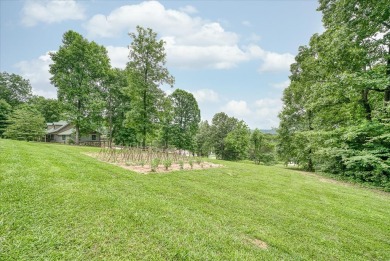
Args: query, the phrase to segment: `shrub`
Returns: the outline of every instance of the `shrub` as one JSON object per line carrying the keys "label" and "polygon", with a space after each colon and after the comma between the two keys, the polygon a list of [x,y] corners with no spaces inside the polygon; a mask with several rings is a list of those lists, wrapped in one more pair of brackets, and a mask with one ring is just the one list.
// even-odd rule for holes
{"label": "shrub", "polygon": [[185,169],[184,168],[184,161],[183,160],[179,160],[178,164],[179,164],[181,170]]}
{"label": "shrub", "polygon": [[166,170],[168,170],[168,168],[172,165],[172,161],[169,159],[167,159],[163,161],[163,164]]}

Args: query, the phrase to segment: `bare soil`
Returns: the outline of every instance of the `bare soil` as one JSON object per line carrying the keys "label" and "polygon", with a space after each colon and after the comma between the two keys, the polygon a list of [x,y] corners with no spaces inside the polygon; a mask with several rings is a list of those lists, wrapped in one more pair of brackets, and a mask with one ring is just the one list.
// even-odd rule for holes
{"label": "bare soil", "polygon": [[253,238],[255,239],[249,239],[249,242],[256,246],[257,247],[261,249],[265,249],[264,250],[268,248],[268,247],[267,243],[259,239]]}
{"label": "bare soil", "polygon": [[172,163],[172,164],[167,170],[161,163],[155,171],[152,171],[150,164],[146,164],[143,166],[129,163],[131,164],[120,162],[110,162],[104,161],[99,158],[97,153],[86,153],[84,154],[97,159],[100,161],[115,165],[123,168],[129,170],[134,171],[138,173],[144,174],[155,173],[168,173],[173,171],[186,170],[196,170],[222,167],[222,165],[209,162],[203,162],[200,164],[194,162],[192,168],[189,163],[185,163],[184,162],[182,170],[178,163]]}

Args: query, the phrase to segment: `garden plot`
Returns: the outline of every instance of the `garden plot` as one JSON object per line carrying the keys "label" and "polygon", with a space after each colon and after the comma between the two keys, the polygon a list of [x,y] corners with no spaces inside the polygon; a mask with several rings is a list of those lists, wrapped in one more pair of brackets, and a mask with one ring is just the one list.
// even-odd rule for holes
{"label": "garden plot", "polygon": [[124,168],[140,173],[167,172],[182,170],[195,170],[221,167],[222,165],[204,161],[203,158],[184,155],[178,151],[170,150],[162,150],[151,148],[147,149],[128,147],[122,147],[118,148],[103,148],[97,153],[88,153],[87,155],[94,157],[102,161],[117,165]]}

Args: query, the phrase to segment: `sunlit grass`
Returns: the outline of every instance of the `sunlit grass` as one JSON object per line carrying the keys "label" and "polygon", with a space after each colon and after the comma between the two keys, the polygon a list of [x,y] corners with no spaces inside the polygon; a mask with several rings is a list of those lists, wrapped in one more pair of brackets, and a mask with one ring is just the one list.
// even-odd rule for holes
{"label": "sunlit grass", "polygon": [[71,260],[169,260],[173,259],[204,260],[297,260],[301,259],[322,260],[390,260],[390,194],[329,180],[318,176],[276,167],[259,166],[248,163],[221,162],[225,167],[204,170],[180,171],[164,174],[138,174],[87,156],[82,153],[97,151],[93,148],[0,140],[0,260],[66,259]]}

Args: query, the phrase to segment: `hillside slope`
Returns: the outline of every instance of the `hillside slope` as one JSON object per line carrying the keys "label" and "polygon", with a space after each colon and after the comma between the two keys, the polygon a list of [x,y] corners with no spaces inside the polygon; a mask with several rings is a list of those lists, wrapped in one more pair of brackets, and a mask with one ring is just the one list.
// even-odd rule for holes
{"label": "hillside slope", "polygon": [[173,259],[204,260],[268,260],[272,259],[353,260],[390,260],[390,194],[332,181],[315,175],[279,168],[240,163],[222,162],[223,168],[203,170],[174,172],[167,174],[137,174],[81,154],[96,149],[52,144],[20,142],[0,139],[0,260],[64,259],[71,260],[169,260]]}

